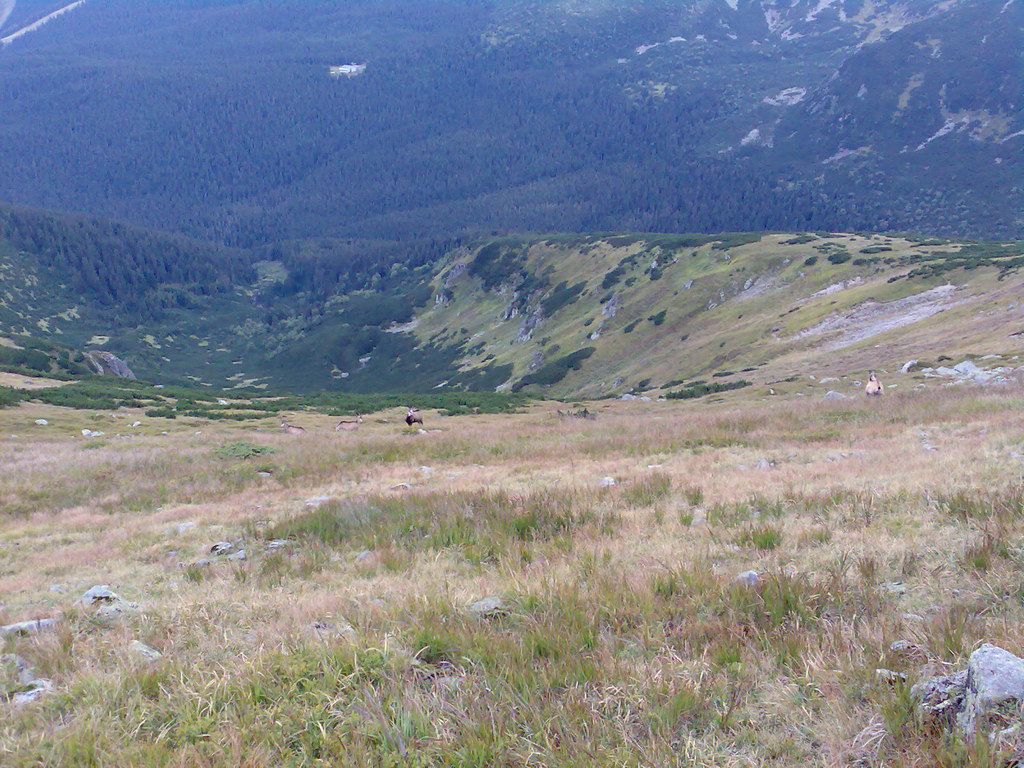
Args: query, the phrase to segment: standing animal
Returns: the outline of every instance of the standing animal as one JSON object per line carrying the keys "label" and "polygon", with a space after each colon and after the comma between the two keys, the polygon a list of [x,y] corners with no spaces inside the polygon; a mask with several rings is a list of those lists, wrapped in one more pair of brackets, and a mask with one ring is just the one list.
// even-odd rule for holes
{"label": "standing animal", "polygon": [[878,379],[874,371],[869,372],[868,382],[865,388],[866,395],[870,397],[877,396],[881,396],[883,393],[884,387]]}
{"label": "standing animal", "polygon": [[355,431],[359,429],[359,425],[364,421],[361,415],[357,415],[356,420],[348,420],[342,419],[335,428],[335,431]]}
{"label": "standing animal", "polygon": [[423,418],[419,410],[420,409],[409,408],[405,420],[408,426],[412,426],[415,424],[424,425]]}
{"label": "standing animal", "polygon": [[307,432],[304,428],[282,421],[280,427],[288,434],[294,436],[299,436],[303,435]]}

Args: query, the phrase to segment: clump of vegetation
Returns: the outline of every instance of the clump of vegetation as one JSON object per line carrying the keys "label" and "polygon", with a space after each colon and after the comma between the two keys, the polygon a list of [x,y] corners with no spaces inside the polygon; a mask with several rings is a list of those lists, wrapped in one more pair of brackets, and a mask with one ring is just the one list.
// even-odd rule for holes
{"label": "clump of vegetation", "polygon": [[596,352],[596,347],[587,347],[564,356],[543,366],[535,372],[524,377],[513,385],[513,392],[518,392],[528,385],[548,386],[560,382],[572,370],[579,370],[584,362]]}
{"label": "clump of vegetation", "polygon": [[732,382],[722,383],[717,382],[711,383],[698,382],[683,389],[667,393],[666,397],[669,399],[693,399],[712,394],[736,390],[751,386],[750,381],[741,380]]}
{"label": "clump of vegetation", "polygon": [[215,455],[223,459],[235,459],[246,460],[251,458],[273,454],[278,451],[275,447],[255,444],[248,441],[236,441],[226,444],[215,450]]}

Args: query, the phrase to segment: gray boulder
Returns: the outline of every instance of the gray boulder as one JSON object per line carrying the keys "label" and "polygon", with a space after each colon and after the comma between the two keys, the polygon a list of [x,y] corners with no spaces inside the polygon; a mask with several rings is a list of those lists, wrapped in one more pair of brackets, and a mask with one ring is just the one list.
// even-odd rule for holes
{"label": "gray boulder", "polygon": [[1022,710],[1024,703],[1024,660],[996,646],[985,644],[971,654],[966,670],[925,680],[912,687],[911,692],[923,721],[949,729],[957,728],[967,741],[972,742],[980,732],[993,737],[1002,742],[1014,734],[1019,734],[1024,717]]}
{"label": "gray boulder", "polygon": [[973,653],[968,662],[965,706],[958,722],[965,736],[972,739],[979,728],[987,733],[995,727],[1009,727],[1021,721],[1021,705],[1024,701],[1024,660],[998,647],[985,644]]}
{"label": "gray boulder", "polygon": [[823,397],[824,400],[835,401],[839,401],[843,400],[852,399],[850,397],[834,390],[829,390]]}
{"label": "gray boulder", "polygon": [[99,375],[104,376],[111,376],[135,380],[136,376],[130,368],[125,362],[109,352],[95,351],[90,351],[85,353],[89,361],[94,367]]}
{"label": "gray boulder", "polygon": [[480,599],[469,606],[469,612],[479,618],[492,618],[507,614],[508,610],[507,603],[500,597],[493,596]]}

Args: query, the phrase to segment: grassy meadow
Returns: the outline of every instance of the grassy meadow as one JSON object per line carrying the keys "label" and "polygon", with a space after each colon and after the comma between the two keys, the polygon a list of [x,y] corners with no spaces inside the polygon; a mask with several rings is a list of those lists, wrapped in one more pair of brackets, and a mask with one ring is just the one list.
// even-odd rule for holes
{"label": "grassy meadow", "polygon": [[[14,768],[394,766],[979,766],[999,763],[980,746],[971,749],[916,724],[907,687],[921,677],[960,664],[980,640],[1023,652],[1024,389],[937,386],[839,402],[793,397],[760,398],[743,389],[710,401],[587,403],[597,419],[562,418],[559,403],[533,403],[518,412],[446,417],[426,410],[424,431],[406,428],[398,407],[372,414],[354,431],[334,431],[337,417],[304,412],[288,418],[308,431],[297,437],[282,433],[276,417],[243,421],[146,417],[142,409],[76,410],[30,401],[0,411],[0,624],[61,616],[55,630],[0,639],[0,652],[19,654],[54,690],[22,708],[0,701],[0,764]],[[139,609],[108,619],[75,602],[87,588],[106,584]],[[213,556],[210,547],[223,540],[245,549],[245,560]],[[132,650],[136,640],[163,654],[152,661]],[[748,570],[759,574],[753,586],[735,578]],[[913,652],[894,654],[896,640],[907,640]]]}

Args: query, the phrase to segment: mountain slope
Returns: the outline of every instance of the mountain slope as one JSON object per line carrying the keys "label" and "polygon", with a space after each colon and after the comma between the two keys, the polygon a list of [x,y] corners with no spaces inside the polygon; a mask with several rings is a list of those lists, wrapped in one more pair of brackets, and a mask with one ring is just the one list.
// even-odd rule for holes
{"label": "mountain slope", "polygon": [[879,235],[628,236],[497,241],[461,255],[434,282],[436,298],[431,308],[417,316],[415,335],[435,343],[468,343],[463,369],[482,364],[512,367],[507,385],[562,396],[595,396],[633,391],[662,390],[690,381],[770,381],[816,371],[819,376],[857,375],[867,369],[897,366],[911,358],[1020,353],[1024,315],[1016,298],[1024,280],[1019,273],[1024,251],[1019,245],[969,245]]}
{"label": "mountain slope", "polygon": [[[1001,166],[995,163],[994,138],[978,143],[965,131],[950,130],[919,153],[900,154],[908,139],[921,143],[965,111],[995,113],[988,86],[1014,76],[1021,0],[1004,4],[978,0],[687,0],[681,2],[420,2],[412,0],[272,3],[108,0],[87,3],[0,51],[0,150],[7,172],[0,179],[0,199],[58,210],[75,210],[243,246],[313,237],[386,240],[516,231],[922,230],[952,235],[1009,238],[1021,233],[1018,146],[1020,99],[1008,80],[998,107]],[[897,53],[908,60],[896,67],[900,91],[928,64],[924,85],[912,92],[902,130],[890,129],[892,93],[881,86]],[[870,164],[824,160],[871,146]],[[961,56],[987,36],[999,55]],[[953,79],[947,116],[943,118],[935,95]],[[943,40],[935,63],[923,47],[932,38]],[[366,64],[347,75],[331,67]],[[954,77],[958,61],[969,61],[961,78]],[[984,166],[979,183],[966,171]],[[935,108],[917,109],[926,93]],[[857,98],[862,81],[873,86]]]}
{"label": "mountain slope", "polygon": [[[866,367],[884,368],[914,358],[1014,352],[1024,322],[1013,294],[1021,288],[1022,247],[876,235],[567,235],[488,239],[445,251],[423,251],[420,266],[410,267],[369,259],[357,272],[335,272],[330,241],[255,252],[220,251],[154,233],[44,215],[10,214],[3,221],[19,243],[0,241],[0,333],[41,337],[84,352],[112,352],[143,379],[232,387],[351,392],[522,389],[555,396],[600,396],[638,390],[664,391],[684,382],[774,381],[798,374],[804,367],[852,374]],[[131,271],[133,283],[92,281],[96,271],[112,275]],[[161,266],[167,254],[176,254],[176,272]]]}

